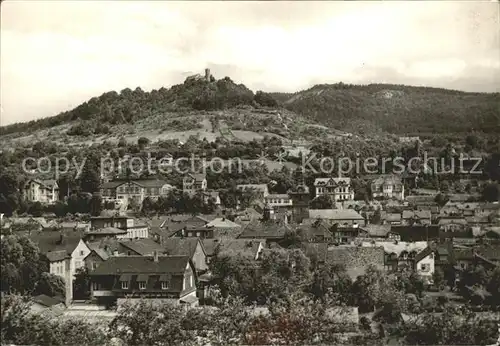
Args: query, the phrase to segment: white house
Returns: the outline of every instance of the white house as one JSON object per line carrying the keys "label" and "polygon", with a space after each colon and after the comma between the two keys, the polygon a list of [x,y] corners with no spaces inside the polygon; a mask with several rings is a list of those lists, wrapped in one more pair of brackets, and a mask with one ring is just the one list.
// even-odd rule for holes
{"label": "white house", "polygon": [[340,178],[316,178],[314,183],[316,196],[328,195],[332,197],[334,201],[345,201],[354,199],[354,191],[351,186],[351,178],[338,177]]}
{"label": "white house", "polygon": [[26,200],[32,202],[49,203],[47,204],[55,203],[59,198],[59,188],[56,180],[43,180],[31,179],[25,184],[24,189],[24,196]]}
{"label": "white house", "polygon": [[291,197],[287,194],[270,194],[265,197],[265,203],[267,203],[272,207],[291,207],[293,203]]}

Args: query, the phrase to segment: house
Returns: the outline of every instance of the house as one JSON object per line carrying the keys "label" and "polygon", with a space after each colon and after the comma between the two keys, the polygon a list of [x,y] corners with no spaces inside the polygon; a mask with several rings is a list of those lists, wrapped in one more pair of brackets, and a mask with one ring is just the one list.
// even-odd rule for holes
{"label": "house", "polygon": [[470,267],[475,265],[480,264],[488,268],[492,268],[500,265],[500,244],[486,244],[482,245],[477,245],[470,247],[456,247],[453,249],[454,255],[455,268],[459,270],[464,270]]}
{"label": "house", "polygon": [[95,269],[101,264],[107,260],[110,256],[108,252],[105,250],[99,247],[92,246],[88,243],[89,250],[90,248],[90,252],[84,259],[85,266],[89,272]]}
{"label": "house", "polygon": [[38,202],[46,204],[52,204],[59,200],[59,188],[56,180],[46,180],[30,179],[24,186],[24,196],[27,201],[34,202]]}
{"label": "house", "polygon": [[404,200],[404,195],[405,191],[404,186],[401,179],[397,176],[391,175],[384,175],[377,178],[371,182],[371,191],[373,199],[391,199]]}
{"label": "house", "polygon": [[392,233],[392,239],[400,240],[404,242],[409,241],[424,241],[435,240],[439,239],[440,229],[438,225],[411,225],[406,226],[392,226],[389,235],[390,238]]}
{"label": "house", "polygon": [[84,260],[91,251],[82,239],[83,233],[72,231],[67,232],[57,231],[45,231],[32,233],[29,237],[37,246],[49,265],[49,273],[57,275],[65,279],[66,285],[66,299],[70,301],[73,296],[73,288],[72,281],[77,270],[85,266]]}
{"label": "house", "polygon": [[381,214],[381,220],[383,224],[396,225],[401,225],[402,223],[402,214],[398,212],[390,212],[382,211]]}
{"label": "house", "polygon": [[347,227],[350,226],[357,226],[365,224],[365,220],[359,213],[354,210],[350,209],[309,209],[309,219],[322,219],[327,220],[330,225],[338,224],[338,225]]}
{"label": "house", "polygon": [[389,233],[391,229],[391,225],[387,225],[387,224],[383,225],[369,224],[361,227],[366,232],[368,237],[371,238],[387,238]]}
{"label": "house", "polygon": [[330,230],[331,226],[326,220],[320,219],[306,219],[302,224],[298,226],[297,232],[299,232],[301,236],[305,241],[313,243],[318,242],[329,242],[333,240],[332,233]]}
{"label": "house", "polygon": [[[118,235],[117,234],[117,238],[127,238],[131,239],[140,238],[149,238],[149,226],[143,223],[137,222],[134,218],[122,215],[113,215],[111,216],[101,216],[91,217],[91,232],[87,234],[89,234],[97,230],[105,228],[116,228],[126,232],[126,233]],[[95,237],[98,237],[97,231],[95,235]],[[92,236],[88,238],[92,241]]]}
{"label": "house", "polygon": [[127,238],[127,231],[125,230],[113,227],[103,227],[105,228],[93,229],[89,230],[85,232],[83,240],[88,241],[98,241],[102,239],[112,238],[117,239]]}
{"label": "house", "polygon": [[184,193],[193,194],[197,192],[198,191],[205,191],[207,188],[207,182],[206,175],[204,174],[199,174],[189,173],[184,176],[183,181],[183,191]]}
{"label": "house", "polygon": [[371,246],[382,247],[384,250],[384,265],[385,269],[390,271],[397,270],[402,267],[415,268],[416,259],[423,263],[427,264],[428,262],[427,255],[423,257],[417,257],[418,254],[428,248],[428,243],[425,241],[410,242],[398,241],[382,241],[378,242],[366,242],[362,243],[362,246]]}
{"label": "house", "polygon": [[431,247],[427,246],[425,249],[417,253],[414,258],[414,265],[413,269],[422,277],[427,284],[433,284],[433,277],[435,270],[435,258],[434,251]]}
{"label": "house", "polygon": [[270,220],[264,221],[258,220],[260,221],[254,221],[250,223],[244,227],[241,233],[238,237],[238,239],[265,239],[267,244],[278,243],[284,239],[286,233],[292,231],[292,228],[288,224],[274,220]]}
{"label": "house", "polygon": [[338,177],[340,178],[315,178],[314,184],[316,196],[327,195],[332,197],[335,202],[340,201],[354,200],[354,191],[351,186],[351,178]]}
{"label": "house", "polygon": [[[157,199],[162,196],[167,196],[169,192],[173,189],[173,186],[162,180],[145,179],[141,180],[121,181],[121,183],[115,187],[115,192],[110,195],[110,191],[114,189],[109,187],[105,184],[112,184],[109,186],[114,186],[113,182],[104,184],[103,188],[101,188],[101,192],[103,193],[103,199],[112,200],[127,200],[128,203],[133,199],[136,203],[141,204],[145,198]],[[107,195],[104,195],[105,191]]]}
{"label": "house", "polygon": [[333,240],[335,244],[350,244],[358,238],[366,238],[368,234],[363,228],[355,226],[340,226],[336,224],[332,226],[331,231],[333,235]]}
{"label": "house", "polygon": [[437,223],[440,227],[442,229],[446,231],[461,231],[465,229],[466,228],[468,224],[464,217],[456,216],[451,216],[447,217],[445,216],[441,216],[437,218]]}
{"label": "house", "polygon": [[427,225],[431,224],[431,220],[432,216],[431,212],[428,210],[404,210],[402,214],[402,223],[405,225]]}
{"label": "house", "polygon": [[163,250],[165,255],[174,256],[188,256],[193,264],[196,273],[205,273],[208,269],[207,254],[204,247],[204,243],[198,238],[169,238],[162,241],[161,246]]}
{"label": "house", "polygon": [[156,252],[154,256],[121,256],[111,257],[90,273],[91,289],[91,298],[99,304],[110,304],[126,297],[130,299],[138,298],[155,299],[166,299],[179,303],[184,303],[195,306],[197,302],[196,293],[196,273],[194,265],[188,256],[161,256]]}
{"label": "house", "polygon": [[441,208],[440,213],[441,216],[455,216],[457,215],[465,217],[472,217],[480,212],[480,204],[475,202],[466,203],[460,202],[455,202],[449,201]]}
{"label": "house", "polygon": [[206,204],[210,200],[212,200],[215,205],[218,206],[222,203],[221,202],[220,196],[218,191],[203,191],[202,194],[204,203]]}
{"label": "house", "polygon": [[292,205],[292,201],[291,197],[287,194],[270,194],[265,197],[264,201],[270,205],[271,206],[276,208],[285,207],[291,207]]}

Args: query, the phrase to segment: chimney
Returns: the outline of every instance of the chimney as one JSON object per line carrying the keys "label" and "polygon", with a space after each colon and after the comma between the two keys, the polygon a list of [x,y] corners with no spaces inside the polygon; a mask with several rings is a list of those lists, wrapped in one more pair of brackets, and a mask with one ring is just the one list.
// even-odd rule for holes
{"label": "chimney", "polygon": [[206,81],[210,82],[211,72],[210,74],[210,70],[211,69],[207,68],[205,70],[205,77]]}
{"label": "chimney", "polygon": [[65,261],[65,281],[65,304],[67,308],[69,307],[73,299],[73,274],[71,270],[71,258],[66,258]]}
{"label": "chimney", "polygon": [[159,251],[154,251],[153,254],[153,260],[154,262],[158,262],[159,260],[158,255],[159,257],[158,252]]}

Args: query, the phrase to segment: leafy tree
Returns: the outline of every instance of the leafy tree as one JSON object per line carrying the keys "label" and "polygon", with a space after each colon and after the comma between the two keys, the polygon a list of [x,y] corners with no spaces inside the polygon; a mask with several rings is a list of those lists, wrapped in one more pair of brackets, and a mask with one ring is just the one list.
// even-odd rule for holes
{"label": "leafy tree", "polygon": [[74,299],[88,299],[90,296],[90,277],[87,266],[82,268],[78,268],[75,275],[74,279],[73,286]]}
{"label": "leafy tree", "polygon": [[98,157],[95,153],[91,153],[87,158],[83,167],[80,179],[80,190],[83,192],[94,193],[99,191],[100,185],[100,161]]}
{"label": "leafy tree", "polygon": [[345,302],[350,300],[350,294],[352,285],[352,281],[346,271],[345,267],[331,263],[327,263],[324,265],[317,267],[313,273],[313,278],[310,290],[314,297],[324,302],[326,297],[334,297],[339,301]]}
{"label": "leafy tree", "polygon": [[310,204],[312,209],[334,209],[335,207],[335,202],[331,196],[324,194],[326,195],[321,195],[312,200]]}
{"label": "leafy tree", "polygon": [[500,184],[490,183],[492,184],[486,184],[483,189],[482,192],[482,199],[489,202],[500,201]]}
{"label": "leafy tree", "polygon": [[98,344],[103,345],[108,344],[109,339],[104,328],[98,324],[92,323],[85,321],[68,318],[62,319],[55,319],[45,315],[30,313],[31,302],[28,297],[8,295],[1,298],[1,337],[2,343],[24,345],[52,345],[56,346],[73,345],[82,345],[89,346]]}
{"label": "leafy tree", "polygon": [[141,150],[145,148],[148,144],[149,146],[150,140],[148,138],[144,137],[140,137],[138,140],[138,145],[141,149]]}
{"label": "leafy tree", "polygon": [[433,274],[433,279],[434,285],[440,289],[442,289],[444,286],[445,282],[445,278],[444,271],[440,268],[436,268]]}
{"label": "leafy tree", "polygon": [[103,205],[101,196],[96,194],[94,194],[91,199],[90,202],[90,214],[93,216],[99,216],[101,213],[103,209]]}
{"label": "leafy tree", "polygon": [[154,304],[145,300],[141,300],[137,303],[127,302],[121,306],[117,316],[113,320],[110,325],[111,333],[117,336],[127,345],[180,345],[195,341],[194,340],[193,334],[182,328],[182,323],[186,315],[186,311],[182,306],[170,304]]}
{"label": "leafy tree", "polygon": [[57,275],[49,273],[42,273],[38,282],[35,288],[35,294],[44,294],[50,296],[58,296],[65,297],[65,286],[64,279]]}
{"label": "leafy tree", "polygon": [[399,332],[403,337],[404,344],[417,345],[464,345],[495,344],[497,337],[497,326],[495,321],[481,318],[471,311],[463,307],[447,306],[442,314],[428,313],[423,314],[405,324]]}
{"label": "leafy tree", "polygon": [[1,238],[1,288],[2,292],[12,292],[29,293],[33,292],[40,278],[42,273],[48,271],[48,267],[45,261],[41,259],[39,251],[36,245],[26,236],[8,235]]}
{"label": "leafy tree", "polygon": [[278,102],[273,98],[271,94],[263,92],[264,91],[257,91],[254,97],[254,100],[259,104],[263,106],[272,107],[276,107],[278,106]]}

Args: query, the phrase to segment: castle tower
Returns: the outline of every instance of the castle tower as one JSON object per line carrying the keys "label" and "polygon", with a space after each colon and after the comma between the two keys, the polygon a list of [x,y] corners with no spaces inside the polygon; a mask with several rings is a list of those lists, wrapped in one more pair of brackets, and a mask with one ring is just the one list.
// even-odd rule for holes
{"label": "castle tower", "polygon": [[210,82],[211,76],[210,70],[211,69],[207,68],[205,70],[205,80],[209,82]]}
{"label": "castle tower", "polygon": [[293,174],[293,178],[296,184],[288,193],[292,200],[292,209],[291,218],[290,218],[293,223],[300,224],[304,219],[309,218],[309,212],[310,192],[308,187],[305,183],[304,176],[305,169],[302,166],[301,169],[297,169]]}

